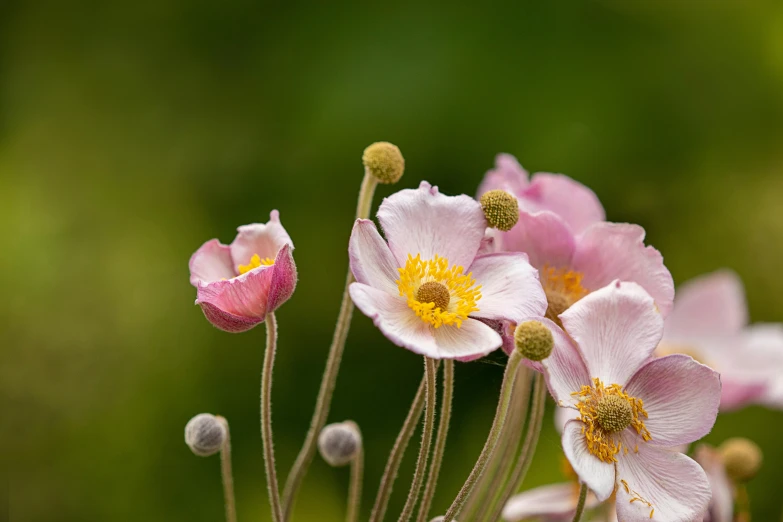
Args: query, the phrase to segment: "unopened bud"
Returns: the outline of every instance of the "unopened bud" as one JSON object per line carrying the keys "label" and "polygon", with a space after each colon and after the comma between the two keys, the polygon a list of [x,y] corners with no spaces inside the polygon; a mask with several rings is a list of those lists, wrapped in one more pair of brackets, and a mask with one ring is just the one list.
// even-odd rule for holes
{"label": "unopened bud", "polygon": [[402,154],[397,146],[388,142],[376,142],[367,147],[364,151],[362,158],[366,171],[375,177],[379,183],[386,184],[396,183],[403,175],[405,163]]}
{"label": "unopened bud", "polygon": [[489,227],[504,231],[510,231],[519,220],[519,208],[517,198],[506,191],[497,189],[486,192],[480,198],[480,203]]}
{"label": "unopened bud", "polygon": [[362,441],[360,432],[357,425],[351,421],[331,424],[324,427],[321,432],[318,439],[318,445],[319,451],[324,460],[332,466],[338,467],[346,465],[352,461],[361,449]]}
{"label": "unopened bud", "polygon": [[185,428],[185,441],[196,456],[210,456],[220,451],[227,437],[227,432],[224,421],[211,414],[202,413],[192,418],[187,424]]}
{"label": "unopened bud", "polygon": [[514,336],[516,348],[525,358],[534,361],[540,361],[548,357],[552,352],[554,345],[554,339],[550,330],[542,323],[538,321],[526,321],[517,326]]}
{"label": "unopened bud", "polygon": [[751,480],[758,472],[761,466],[763,458],[761,450],[757,444],[746,438],[737,437],[728,439],[721,444],[718,449],[720,455],[723,461],[727,474],[732,480],[742,483]]}

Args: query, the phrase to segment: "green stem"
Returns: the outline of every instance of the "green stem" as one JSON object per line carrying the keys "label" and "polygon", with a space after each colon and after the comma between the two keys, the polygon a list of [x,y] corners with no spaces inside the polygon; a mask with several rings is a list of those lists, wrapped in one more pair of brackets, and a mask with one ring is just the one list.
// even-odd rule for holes
{"label": "green stem", "polygon": [[[363,479],[364,463],[364,453],[363,444],[359,446],[358,451],[351,463],[350,477],[349,492],[346,522],[357,522],[359,517],[361,502],[361,496]],[[358,426],[355,427],[358,431]]]}
{"label": "green stem", "polygon": [[271,419],[271,401],[272,373],[276,351],[277,331],[276,319],[274,313],[269,313],[265,319],[267,339],[261,379],[261,430],[265,469],[267,481],[269,498],[274,522],[282,522],[282,512],[280,502],[277,476],[275,466]]}
{"label": "green stem", "polygon": [[580,486],[580,491],[579,498],[574,517],[572,522],[579,522],[583,513],[586,501],[587,489],[586,485],[582,482]]}
{"label": "green stem", "polygon": [[[296,495],[316,452],[318,435],[326,423],[328,416],[339,370],[352,315],[354,306],[349,294],[349,285],[355,281],[349,267],[340,309],[325,369],[321,383],[314,413],[304,442],[287,478],[283,494],[283,522],[287,521],[290,517]],[[369,217],[373,197],[378,181],[369,173],[365,173],[358,197],[356,219]]]}
{"label": "green stem", "polygon": [[439,474],[443,459],[450,422],[454,382],[454,362],[451,360],[445,360],[444,365],[443,399],[437,437],[433,454],[433,458],[429,476],[425,489],[417,520],[419,522],[423,522],[426,520],[436,488]]}
{"label": "green stem", "polygon": [[231,450],[229,426],[227,420],[221,416],[215,416],[219,421],[223,423],[226,431],[226,437],[221,450],[221,474],[223,486],[226,517],[226,522],[236,522],[236,513],[234,488],[231,458]]}
{"label": "green stem", "polygon": [[494,421],[484,447],[476,463],[467,480],[444,516],[443,522],[451,522],[460,510],[471,493],[477,481],[481,476],[497,445],[505,420],[512,394],[514,381],[518,367],[523,357],[518,350],[514,350],[509,358],[501,388],[499,400]]}

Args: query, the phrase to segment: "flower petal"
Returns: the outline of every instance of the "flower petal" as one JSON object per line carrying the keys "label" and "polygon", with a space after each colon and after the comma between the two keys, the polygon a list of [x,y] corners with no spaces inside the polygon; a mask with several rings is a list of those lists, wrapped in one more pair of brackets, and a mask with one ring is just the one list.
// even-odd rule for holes
{"label": "flower petal", "polygon": [[579,477],[595,494],[599,501],[605,501],[613,493],[615,482],[615,468],[613,464],[603,462],[589,451],[585,442],[585,437],[582,433],[583,423],[577,420],[570,420],[564,427],[562,442],[564,452],[572,467]]}
{"label": "flower petal", "polygon": [[615,281],[605,287],[589,294],[570,307],[567,311],[560,315],[565,330],[575,341],[584,357],[590,376],[600,378],[605,385],[614,384],[624,385],[650,356],[660,340],[663,329],[663,320],[652,299],[643,288],[634,283]]}
{"label": "flower petal", "polygon": [[292,296],[296,286],[298,278],[297,269],[292,254],[293,246],[290,244],[284,244],[277,254],[275,261],[272,267],[272,276],[268,296],[267,309],[267,313],[273,312]]}
{"label": "flower petal", "polygon": [[234,269],[229,246],[221,244],[218,239],[212,239],[200,247],[192,256],[189,261],[190,279],[191,284],[197,287],[201,284],[233,278],[237,275]]}
{"label": "flower petal", "polygon": [[709,483],[703,470],[698,464],[684,454],[658,447],[641,444],[638,453],[632,451],[620,457],[617,466],[617,486],[616,507],[619,521],[628,522],[690,522],[701,520],[706,511],[711,496]]}
{"label": "flower petal", "polygon": [[357,282],[371,286],[391,294],[399,293],[395,282],[399,277],[398,266],[387,244],[381,237],[375,225],[371,220],[359,219],[354,225],[349,244],[349,253],[351,270]]}
{"label": "flower petal", "polygon": [[495,161],[495,168],[488,171],[479,187],[478,192],[478,197],[491,190],[505,190],[513,195],[518,196],[528,185],[528,173],[519,163],[513,155],[502,153],[496,156]]}
{"label": "flower petal", "polygon": [[486,355],[501,346],[502,342],[501,336],[491,327],[476,319],[469,319],[462,322],[461,328],[454,325],[445,325],[438,328],[432,328],[437,346],[437,354],[423,354],[430,357],[440,359],[463,359],[469,357]]}
{"label": "flower petal", "polygon": [[429,325],[416,316],[414,312],[408,307],[405,300],[361,283],[352,283],[349,288],[350,295],[356,306],[366,315],[371,318],[373,322],[390,341],[397,345],[430,357],[438,357],[439,350]]}
{"label": "flower petal", "polygon": [[537,173],[533,177],[529,186],[525,189],[520,198],[520,209],[530,212],[547,210],[559,215],[569,226],[575,234],[579,234],[591,225],[605,220],[605,212],[598,198],[591,189],[567,176],[561,174]]}
{"label": "flower petal", "polygon": [[263,318],[253,317],[246,317],[240,316],[227,312],[208,302],[201,302],[200,306],[205,316],[209,322],[219,329],[231,333],[240,333],[249,330],[264,320]]}
{"label": "flower petal", "polygon": [[244,319],[263,321],[268,311],[268,304],[269,292],[275,271],[273,266],[262,266],[232,279],[197,286],[197,304],[208,304],[210,309],[215,308],[231,315],[246,318]]}
{"label": "flower petal", "polygon": [[468,270],[481,288],[481,298],[477,304],[479,311],[471,313],[471,317],[475,317],[518,322],[527,317],[542,317],[547,309],[547,300],[539,280],[537,271],[528,262],[525,255],[520,253],[498,253],[477,257]]}
{"label": "flower petal", "polygon": [[[532,518],[541,517],[547,519],[551,517],[572,517],[575,512],[579,494],[579,485],[575,483],[563,483],[539,487],[525,491],[511,498],[504,507],[502,517],[509,522],[515,522]],[[586,509],[592,509],[598,505],[595,495],[589,494],[585,504]]]}
{"label": "flower petal", "polygon": [[465,195],[451,197],[439,193],[437,187],[433,187],[423,180],[419,188],[402,190],[384,200],[380,206],[377,215],[391,250],[400,267],[404,266],[408,255],[421,255],[422,260],[434,259],[435,255],[448,259],[450,264],[465,267],[471,264],[479,248],[486,229],[486,221],[480,203]]}
{"label": "flower petal", "polygon": [[583,275],[583,285],[590,290],[601,288],[616,279],[638,283],[654,298],[659,309],[665,317],[671,309],[674,296],[674,287],[671,274],[663,263],[663,258],[657,250],[650,246],[644,247],[645,230],[638,225],[609,223],[599,223],[588,227],[577,242],[572,268]]}
{"label": "flower petal", "polygon": [[567,267],[571,265],[576,245],[573,233],[563,219],[551,212],[544,211],[535,213],[520,212],[519,222],[509,231],[500,235],[501,249],[506,251],[523,252],[528,255],[531,265],[539,269],[546,265],[553,267]]}
{"label": "flower petal", "polygon": [[652,437],[648,444],[669,447],[690,443],[709,433],[717,417],[721,394],[720,376],[717,372],[685,355],[677,354],[650,360],[632,377],[625,388],[626,393],[643,401],[644,407],[650,416],[644,421]]}
{"label": "flower petal", "polygon": [[274,259],[284,244],[294,245],[292,240],[280,222],[278,210],[272,210],[270,214],[270,221],[265,224],[251,224],[238,227],[238,235],[230,245],[233,262],[235,266],[248,264],[253,255],[257,255],[262,259],[267,258]]}
{"label": "flower petal", "polygon": [[733,522],[734,501],[733,498],[733,487],[729,478],[726,473],[725,467],[718,453],[707,445],[699,445],[695,451],[695,460],[701,465],[705,472],[712,492],[712,499],[709,505],[709,522]]}

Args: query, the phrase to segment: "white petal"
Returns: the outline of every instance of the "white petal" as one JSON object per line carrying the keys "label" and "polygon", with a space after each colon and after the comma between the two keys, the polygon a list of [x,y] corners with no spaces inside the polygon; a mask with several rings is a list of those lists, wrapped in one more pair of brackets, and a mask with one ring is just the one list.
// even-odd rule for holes
{"label": "white petal", "polygon": [[572,467],[579,477],[595,494],[600,501],[607,500],[614,490],[615,478],[615,468],[613,464],[603,462],[589,451],[586,445],[585,437],[582,433],[583,423],[577,420],[572,420],[565,425],[562,439],[563,449]]}
{"label": "white petal", "polygon": [[423,353],[430,357],[440,359],[451,359],[485,355],[500,347],[502,343],[501,336],[491,327],[478,320],[470,318],[462,322],[461,327],[454,325],[444,325],[438,328],[431,328],[437,345],[437,353]]}
{"label": "white petal", "polygon": [[399,278],[398,266],[387,244],[381,237],[374,223],[370,220],[358,219],[354,225],[349,244],[349,254],[351,269],[357,282],[371,286],[391,294],[399,292],[395,281]]}
{"label": "white petal", "polygon": [[[535,488],[516,495],[509,500],[503,510],[503,519],[511,522],[515,522],[536,517],[550,518],[572,516],[575,512],[579,494],[579,483],[561,483]],[[596,497],[590,493],[587,498],[585,509],[593,509],[598,503]]]}

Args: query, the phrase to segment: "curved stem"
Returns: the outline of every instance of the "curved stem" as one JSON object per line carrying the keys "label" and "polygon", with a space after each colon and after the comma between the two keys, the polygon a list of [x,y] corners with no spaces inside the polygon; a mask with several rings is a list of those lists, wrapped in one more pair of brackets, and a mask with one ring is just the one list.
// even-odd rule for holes
{"label": "curved stem", "polygon": [[500,399],[496,410],[496,414],[485,445],[467,480],[444,516],[443,522],[451,522],[460,510],[471,493],[477,481],[481,476],[497,445],[505,420],[512,394],[513,385],[518,367],[522,359],[522,355],[515,349],[509,358],[506,368],[500,393]]}
{"label": "curved stem", "polygon": [[[304,443],[288,475],[283,494],[283,521],[287,521],[290,517],[296,495],[316,451],[318,435],[326,423],[349,328],[354,306],[349,294],[349,285],[355,281],[349,267],[346,280],[342,301],[325,368],[320,387],[315,409]],[[356,218],[368,218],[377,181],[371,174],[365,173],[360,190],[357,206]]]}
{"label": "curved stem", "polygon": [[361,498],[364,464],[364,454],[363,445],[360,445],[358,452],[351,463],[350,479],[348,503],[347,509],[346,522],[358,522],[361,503]]}
{"label": "curved stem", "polygon": [[397,522],[407,522],[410,518],[413,512],[418,499],[426,470],[433,436],[436,404],[436,371],[435,360],[425,357],[424,359],[425,369],[426,389],[425,412],[425,419],[420,449],[416,467],[407,500],[399,517]]}
{"label": "curved stem", "polygon": [[221,473],[224,493],[224,497],[226,517],[226,522],[236,522],[236,509],[231,458],[231,450],[229,426],[227,420],[221,416],[215,416],[219,421],[223,423],[226,431],[226,437],[221,452]]}
{"label": "curved stem", "polygon": [[278,482],[275,467],[271,420],[271,399],[272,377],[276,348],[277,334],[277,325],[274,313],[269,313],[265,319],[267,340],[261,379],[261,430],[265,469],[270,503],[274,522],[282,522],[282,513],[279,496]]}
{"label": "curved stem", "polygon": [[574,517],[572,522],[579,522],[583,513],[586,501],[587,489],[586,485],[582,482],[580,486],[580,491],[579,498]]}
{"label": "curved stem", "polygon": [[417,520],[417,522],[424,522],[427,517],[435,491],[444,454],[450,421],[453,394],[454,380],[454,363],[451,359],[444,361],[443,402],[441,409],[441,413],[430,472],[423,496]]}

